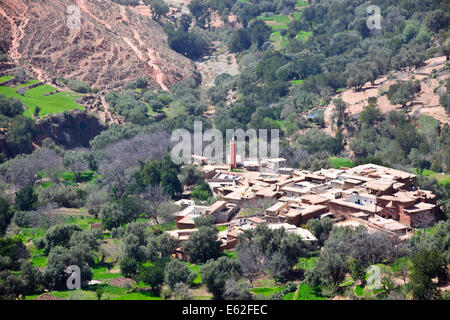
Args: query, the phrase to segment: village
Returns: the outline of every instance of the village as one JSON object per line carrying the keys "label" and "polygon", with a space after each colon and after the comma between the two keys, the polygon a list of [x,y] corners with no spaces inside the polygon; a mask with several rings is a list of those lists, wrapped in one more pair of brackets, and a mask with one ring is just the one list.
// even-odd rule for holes
{"label": "village", "polygon": [[[187,240],[192,233],[198,231],[195,227],[195,219],[203,215],[213,215],[217,226],[223,226],[218,235],[221,245],[221,250],[229,250],[235,248],[240,233],[264,222],[271,229],[283,228],[288,232],[296,233],[304,240],[314,246],[318,240],[306,227],[308,220],[330,217],[335,225],[357,227],[361,225],[366,227],[369,233],[380,231],[405,242],[413,235],[417,228],[423,228],[434,224],[440,212],[435,200],[435,195],[430,191],[417,188],[416,175],[370,163],[351,168],[343,167],[339,169],[323,169],[313,172],[285,167],[286,158],[244,160],[236,152],[236,144],[234,140],[230,143],[229,164],[213,164],[205,157],[193,156],[195,165],[199,166],[214,195],[218,200],[210,206],[196,205],[192,199],[182,199],[176,203],[183,209],[175,214],[177,230],[165,231],[181,243]],[[180,260],[188,259],[179,245],[176,255]]]}

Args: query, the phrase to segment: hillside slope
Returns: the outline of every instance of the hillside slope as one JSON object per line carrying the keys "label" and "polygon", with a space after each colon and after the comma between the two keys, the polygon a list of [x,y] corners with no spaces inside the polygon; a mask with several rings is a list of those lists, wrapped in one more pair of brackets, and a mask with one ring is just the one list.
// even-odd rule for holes
{"label": "hillside slope", "polygon": [[[72,78],[89,82],[92,86],[107,89],[121,87],[140,76],[144,76],[153,80],[155,88],[167,89],[174,83],[191,75],[195,66],[189,59],[169,49],[167,42],[167,37],[159,24],[151,19],[151,13],[147,6],[139,6],[135,8],[122,6],[109,0],[60,0],[48,1],[26,0],[1,0],[0,5],[0,46],[17,64],[26,65],[29,72],[42,81],[57,77]],[[70,16],[67,12],[67,7],[76,4],[81,10],[81,29],[68,29],[67,20]]]}
{"label": "hillside slope", "polygon": [[[442,123],[450,123],[450,119],[446,113],[445,109],[439,104],[439,93],[443,88],[443,81],[450,76],[449,72],[443,71],[437,73],[436,77],[432,77],[432,70],[438,71],[444,68],[447,62],[445,56],[442,56],[426,60],[424,66],[416,70],[409,72],[392,72],[389,78],[385,76],[376,80],[374,85],[367,83],[360,92],[352,89],[347,89],[332,98],[332,100],[339,97],[347,103],[347,112],[352,116],[357,117],[367,104],[370,97],[377,97],[377,105],[382,113],[388,113],[389,111],[402,109],[400,105],[392,105],[385,94],[391,85],[398,81],[406,81],[412,79],[416,79],[421,81],[421,91],[416,96],[413,102],[408,105],[408,114],[416,118],[423,114],[431,116]],[[330,103],[324,112],[324,118],[327,132],[331,134],[334,130],[331,125],[331,117],[335,108],[333,102]]]}

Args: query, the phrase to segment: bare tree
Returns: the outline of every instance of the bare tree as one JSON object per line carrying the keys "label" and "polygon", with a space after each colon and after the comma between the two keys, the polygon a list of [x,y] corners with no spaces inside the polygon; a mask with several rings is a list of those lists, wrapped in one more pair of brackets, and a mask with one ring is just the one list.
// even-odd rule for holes
{"label": "bare tree", "polygon": [[239,248],[237,255],[239,261],[243,272],[245,277],[248,278],[253,287],[253,282],[264,270],[264,255],[260,251],[257,245],[251,242],[244,242]]}
{"label": "bare tree", "polygon": [[115,197],[119,197],[125,192],[127,184],[131,181],[132,175],[136,169],[151,160],[162,159],[167,152],[171,145],[169,133],[163,132],[153,132],[149,133],[140,134],[130,139],[124,139],[108,146],[100,152],[99,170],[102,176],[102,180],[103,184],[114,188]]}
{"label": "bare tree", "polygon": [[81,176],[81,172],[87,170],[89,167],[87,162],[84,156],[85,151],[81,150],[74,150],[72,151],[67,151],[64,155],[63,162],[65,167],[66,167],[72,171],[73,171],[75,177],[75,181],[79,183]]}
{"label": "bare tree", "polygon": [[155,223],[158,224],[161,222],[157,218],[166,218],[168,213],[167,208],[167,204],[170,198],[169,194],[164,190],[164,188],[159,185],[150,185],[145,188],[143,194],[144,203],[144,208],[143,208],[146,213],[148,218],[154,219]]}
{"label": "bare tree", "polygon": [[4,164],[2,166],[3,171],[7,182],[11,183],[20,188],[27,185],[33,185],[38,178],[37,174],[41,171],[50,176],[54,170],[62,165],[62,160],[60,155],[53,150],[46,148],[41,148],[28,155],[20,155]]}

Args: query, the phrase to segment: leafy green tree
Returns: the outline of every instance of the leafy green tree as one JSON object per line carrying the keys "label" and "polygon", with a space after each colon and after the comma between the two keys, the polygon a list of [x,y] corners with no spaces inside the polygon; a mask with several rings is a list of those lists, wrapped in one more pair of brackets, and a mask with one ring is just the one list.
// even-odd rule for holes
{"label": "leafy green tree", "polygon": [[38,200],[38,196],[36,192],[35,191],[33,186],[25,186],[17,192],[16,191],[15,198],[15,203],[14,205],[16,210],[21,211],[31,211],[35,209]]}
{"label": "leafy green tree", "polygon": [[351,275],[354,281],[358,281],[358,279],[361,283],[361,286],[365,287],[365,283],[366,269],[364,265],[360,260],[356,259],[351,259],[349,262],[349,267],[351,271]]}
{"label": "leafy green tree", "polygon": [[192,198],[197,199],[202,201],[206,201],[212,194],[212,192],[207,182],[203,180],[195,186],[191,192],[191,194]]}
{"label": "leafy green tree", "polygon": [[449,22],[450,18],[447,13],[446,14],[443,10],[437,9],[438,10],[431,11],[427,13],[424,19],[424,23],[428,29],[437,33],[441,29],[448,27]]}
{"label": "leafy green tree", "polygon": [[438,298],[440,295],[436,284],[433,283],[432,279],[436,277],[442,279],[446,274],[447,264],[441,254],[435,250],[423,250],[414,256],[412,260],[413,264],[410,276],[410,284],[414,299],[423,299],[430,300]]}
{"label": "leafy green tree", "polygon": [[42,279],[42,274],[40,270],[32,265],[30,261],[26,261],[22,263],[20,270],[20,277],[23,283],[23,294],[28,295],[40,290],[43,286]]}
{"label": "leafy green tree", "polygon": [[165,16],[168,12],[169,14],[169,7],[164,1],[160,0],[150,0],[150,5],[152,13],[153,19],[158,20],[162,17],[160,16]]}
{"label": "leafy green tree", "polygon": [[189,165],[184,166],[181,171],[180,177],[180,181],[183,185],[187,185],[189,186],[194,185],[203,180],[204,180],[202,172],[194,166],[189,164]]}
{"label": "leafy green tree", "polygon": [[182,31],[187,32],[188,32],[189,29],[192,22],[192,16],[188,14],[183,13],[180,18],[178,22],[179,22],[180,27]]}
{"label": "leafy green tree", "polygon": [[51,249],[48,257],[47,264],[43,272],[43,278],[46,288],[60,290],[67,288],[66,283],[67,279],[71,275],[67,272],[67,268],[72,265],[76,265],[80,267],[82,285],[92,279],[92,272],[90,267],[93,263],[93,257],[86,251],[84,246],[77,247],[73,247],[69,249],[60,246],[56,246]]}
{"label": "leafy green tree", "polygon": [[202,216],[195,218],[194,221],[196,227],[209,226],[213,226],[215,221],[215,217],[212,215],[202,215]]}
{"label": "leafy green tree", "polygon": [[0,271],[6,269],[18,271],[22,262],[29,258],[30,255],[23,242],[19,237],[11,237],[5,238],[1,237],[0,240]]}
{"label": "leafy green tree", "polygon": [[213,226],[203,226],[198,228],[198,231],[192,233],[187,241],[183,243],[183,250],[188,254],[190,262],[205,262],[210,259],[216,259],[220,254],[220,243],[217,238],[218,232],[217,228]]}
{"label": "leafy green tree", "polygon": [[187,284],[195,279],[196,276],[194,272],[188,268],[186,264],[182,263],[179,259],[173,259],[165,266],[165,272],[164,281],[173,291],[178,283],[183,283]]}
{"label": "leafy green tree", "polygon": [[100,214],[101,220],[104,225],[106,229],[110,230],[118,227],[125,223],[132,221],[126,216],[117,203],[110,203],[102,208],[100,212]]}
{"label": "leafy green tree", "polygon": [[373,125],[381,119],[381,112],[379,108],[374,104],[369,103],[368,105],[363,107],[363,111],[360,114],[360,122],[365,124],[369,126]]}
{"label": "leafy green tree", "polygon": [[9,201],[2,196],[0,196],[0,235],[3,235],[5,232],[14,215],[14,211],[13,211],[9,202]]}
{"label": "leafy green tree", "polygon": [[237,53],[241,52],[250,48],[252,40],[251,37],[250,33],[245,30],[238,30],[233,33],[233,34],[230,39],[230,41],[228,45],[230,51],[233,52]]}
{"label": "leafy green tree", "polygon": [[124,256],[120,259],[119,264],[122,275],[129,277],[134,275],[137,273],[138,265],[137,261],[133,258],[128,256]]}
{"label": "leafy green tree", "polygon": [[186,56],[191,59],[197,59],[201,57],[208,52],[209,48],[209,44],[207,40],[201,35],[196,33],[190,32],[185,32],[181,30],[177,30],[169,33],[168,36],[168,42],[170,47],[177,52]]}
{"label": "leafy green tree", "polygon": [[32,142],[35,136],[35,125],[32,119],[22,116],[17,116],[10,121],[9,130],[9,134],[6,140],[9,153],[12,156],[22,153],[31,153],[33,149],[31,142]]}
{"label": "leafy green tree", "polygon": [[201,19],[200,18],[207,14],[208,6],[204,1],[200,0],[192,0],[188,5],[188,7],[191,13],[195,18],[197,22]]}
{"label": "leafy green tree", "polygon": [[213,294],[215,299],[219,300],[223,299],[225,288],[226,281],[231,279],[238,280],[242,273],[239,262],[234,259],[224,256],[214,260],[210,260],[202,266],[200,270],[202,281],[205,284],[208,291]]}
{"label": "leafy green tree", "polygon": [[20,276],[15,274],[9,270],[0,271],[0,300],[11,300],[16,298],[23,293],[23,283],[20,278]]}
{"label": "leafy green tree", "polygon": [[159,295],[160,293],[161,287],[164,282],[165,268],[169,261],[169,259],[159,259],[154,261],[151,266],[139,266],[139,272],[138,276],[139,280],[147,284],[151,285],[151,289],[154,294]]}
{"label": "leafy green tree", "polygon": [[328,238],[329,235],[333,227],[333,223],[332,219],[326,217],[322,219],[312,219],[308,220],[306,227],[309,229],[318,240],[320,245],[323,245]]}
{"label": "leafy green tree", "polygon": [[262,45],[268,40],[271,33],[272,32],[270,28],[266,25],[264,21],[260,20],[256,20],[249,24],[247,30],[250,35],[252,43],[256,44],[257,48],[261,49]]}
{"label": "leafy green tree", "polygon": [[[82,228],[76,224],[58,224],[48,229],[45,235],[45,242],[46,244],[45,249],[45,253],[48,254],[52,248],[59,246],[67,248],[71,247],[70,246],[70,241],[73,235],[77,232],[81,232]],[[80,243],[74,242],[76,243],[72,242],[72,244],[77,245]]]}
{"label": "leafy green tree", "polygon": [[9,117],[14,117],[23,113],[24,111],[24,106],[22,102],[19,99],[15,98],[7,98],[3,95],[0,95],[0,114]]}
{"label": "leafy green tree", "polygon": [[402,108],[405,108],[407,103],[414,100],[416,93],[420,91],[420,83],[415,83],[411,81],[402,81],[394,84],[390,86],[388,91],[387,96],[391,104],[401,104]]}

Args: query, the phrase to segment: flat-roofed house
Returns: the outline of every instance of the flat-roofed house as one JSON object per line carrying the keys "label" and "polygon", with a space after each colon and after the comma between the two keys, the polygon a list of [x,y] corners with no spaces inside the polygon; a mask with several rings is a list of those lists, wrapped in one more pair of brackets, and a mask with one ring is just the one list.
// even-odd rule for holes
{"label": "flat-roofed house", "polygon": [[328,202],[329,210],[333,215],[338,216],[349,216],[353,213],[362,212],[371,215],[378,214],[382,212],[383,208],[374,204],[365,204],[367,205],[358,204],[341,199],[333,199]]}
{"label": "flat-roofed house", "polygon": [[225,201],[217,201],[209,207],[206,211],[206,214],[214,215],[215,219],[215,223],[224,223],[230,221],[231,218],[235,215],[239,208],[239,206],[234,203],[230,203]]}
{"label": "flat-roofed house", "polygon": [[393,194],[394,190],[393,186],[395,182],[396,181],[390,180],[386,180],[381,179],[377,180],[371,181],[365,183],[364,185],[366,188],[368,193],[373,194],[378,196],[385,195]]}
{"label": "flat-roofed house", "polygon": [[283,214],[284,218],[287,222],[296,226],[300,226],[306,224],[308,220],[321,217],[320,216],[328,211],[328,207],[324,205],[307,205],[296,209],[290,209],[287,213]]}
{"label": "flat-roofed house", "polygon": [[399,221],[404,224],[408,225],[415,228],[419,228],[429,226],[435,222],[435,211],[436,205],[424,202],[420,202],[409,208],[404,208],[400,213],[399,217]]}
{"label": "flat-roofed house", "polygon": [[279,201],[280,202],[277,202],[270,207],[265,210],[265,214],[268,216],[270,216],[274,217],[279,215],[279,214],[284,212],[288,207],[288,203]]}

